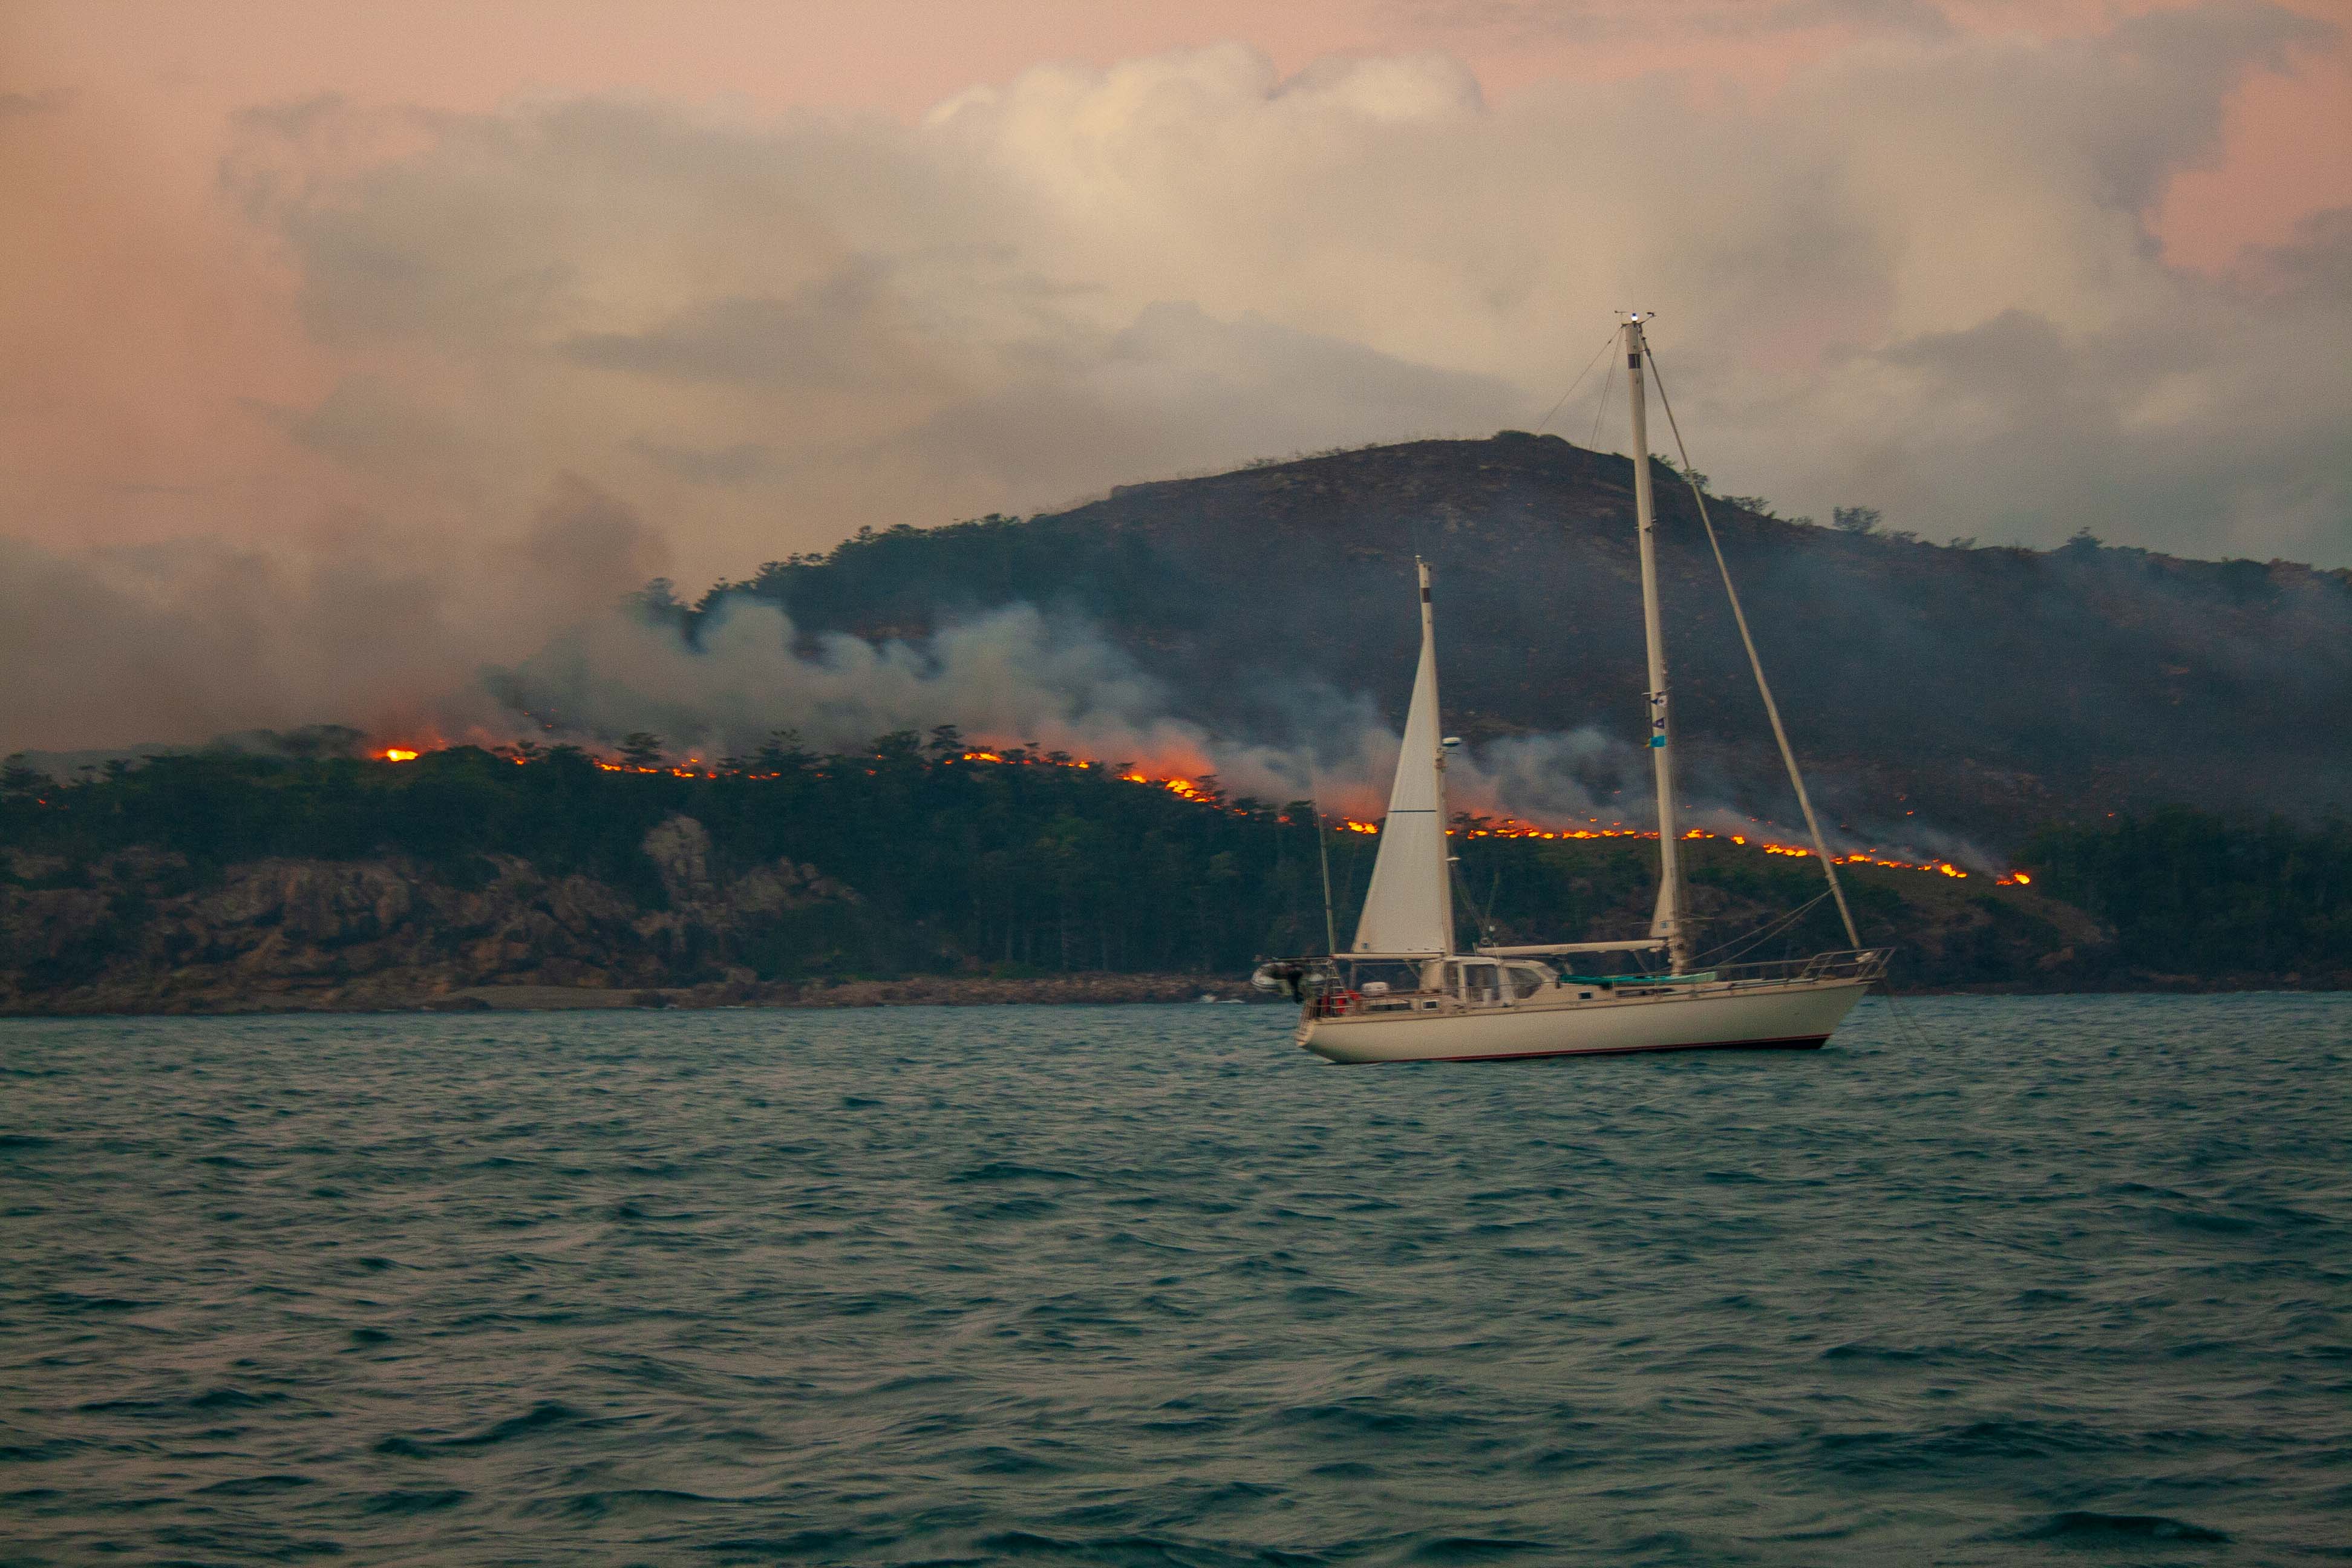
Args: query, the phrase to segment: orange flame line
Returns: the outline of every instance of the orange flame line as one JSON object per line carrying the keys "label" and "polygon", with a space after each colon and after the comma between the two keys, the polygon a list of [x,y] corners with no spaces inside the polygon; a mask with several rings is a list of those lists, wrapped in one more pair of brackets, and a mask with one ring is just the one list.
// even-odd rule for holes
{"label": "orange flame line", "polygon": [[[1448,828],[1448,837],[1555,841],[1658,838],[1657,831],[1612,826],[1548,829],[1509,818],[1468,828]],[[1226,810],[1221,797],[1184,775],[1156,776],[1132,767],[1116,776],[1122,782],[1148,784],[1194,803]],[[1831,857],[1834,863],[1939,874],[1958,880],[1971,874],[1945,859],[1912,862],[1863,851]],[[1004,765],[1096,768],[1105,765],[1097,760],[1019,753],[1017,757],[989,749],[971,749],[961,752],[951,761]],[[1687,842],[1727,837],[1732,844],[1776,856],[1810,859],[1815,852],[1810,848],[1735,834],[1724,836],[1694,827],[1679,836]],[[605,772],[662,774],[692,779],[716,779],[717,772],[695,758],[683,766],[638,766],[595,758],[593,765]],[[1372,837],[1381,832],[1381,823],[1341,816],[1330,819],[1338,831]],[[386,762],[415,761],[419,752],[404,748],[387,748],[377,755]],[[2030,886],[2032,878],[2021,869],[1997,878],[1997,887]],[[774,774],[744,775],[766,780]],[[529,760],[516,756],[518,766]]]}

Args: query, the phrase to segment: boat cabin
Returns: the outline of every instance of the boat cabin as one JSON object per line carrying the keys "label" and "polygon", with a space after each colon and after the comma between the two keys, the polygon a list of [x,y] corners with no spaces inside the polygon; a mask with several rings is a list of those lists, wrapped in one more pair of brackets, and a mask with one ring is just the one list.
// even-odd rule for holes
{"label": "boat cabin", "polygon": [[1510,1006],[1559,985],[1559,973],[1549,965],[1528,960],[1475,955],[1416,958],[1399,955],[1370,958],[1342,957],[1342,972],[1328,980],[1322,1013],[1390,1013]]}

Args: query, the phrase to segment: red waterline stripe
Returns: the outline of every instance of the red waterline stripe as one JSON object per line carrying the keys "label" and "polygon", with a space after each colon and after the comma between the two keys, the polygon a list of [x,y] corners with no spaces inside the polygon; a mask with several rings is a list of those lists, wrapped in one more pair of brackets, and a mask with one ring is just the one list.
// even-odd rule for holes
{"label": "red waterline stripe", "polygon": [[1727,1042],[1703,1042],[1672,1045],[1591,1048],[1432,1058],[1424,1058],[1454,1062],[1526,1060],[1562,1057],[1659,1053],[1677,1051],[1717,1049],[1816,1049],[1825,1045],[1828,1035],[1818,1037],[1800,1037]]}

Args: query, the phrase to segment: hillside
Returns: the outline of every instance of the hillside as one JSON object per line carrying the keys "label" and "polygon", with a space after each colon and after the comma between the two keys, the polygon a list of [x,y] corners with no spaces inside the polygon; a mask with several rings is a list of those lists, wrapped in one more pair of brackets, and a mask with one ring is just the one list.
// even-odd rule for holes
{"label": "hillside", "polygon": [[[777,563],[678,613],[685,625],[738,594],[782,605],[803,631],[916,637],[955,617],[1020,601],[1088,620],[1168,688],[1181,712],[1228,734],[1291,742],[1306,692],[1370,693],[1397,722],[1411,678],[1410,558],[1426,553],[1439,572],[1448,727],[1473,740],[1595,726],[1631,741],[1639,728],[1643,674],[1630,461],[1547,437],[1506,433],[1487,441],[1426,441],[1316,457],[1209,478],[1137,485],[1059,514],[863,535],[827,555]],[[2189,561],[2082,539],[2051,552],[1844,531],[1773,517],[1758,502],[1710,504],[1793,735],[1834,815],[1867,836],[1921,822],[2005,847],[2045,822],[2172,803],[2312,816],[2352,794],[2352,574],[2278,563]],[[1692,789],[1786,818],[1769,742],[1688,491],[1661,465],[1661,550],[1680,722],[1690,747]]]}
{"label": "hillside", "polygon": [[[1260,955],[1312,951],[1323,939],[1320,855],[1329,852],[1338,930],[1351,930],[1378,839],[1367,831],[1316,830],[1303,805],[1223,800],[1048,757],[975,758],[954,735],[898,735],[855,754],[814,755],[783,743],[712,772],[600,766],[582,752],[451,749],[406,762],[177,755],[62,784],[16,767],[0,783],[0,1013],[414,1006],[551,987],[570,997],[732,1002],[845,999],[876,981],[923,982],[923,999],[1121,998],[1234,986]],[[1864,864],[1844,872],[1865,942],[1896,944],[1899,984],[2014,988],[2352,984],[2352,828],[2309,834],[2175,813],[2042,837],[2029,885]],[[1463,909],[1505,942],[1624,935],[1643,929],[1654,884],[1655,846],[1642,839],[1495,837],[1462,822]],[[1706,951],[1739,943],[1783,911],[1811,908],[1754,958],[1844,946],[1811,863],[1717,837],[1691,843],[1692,905]]]}

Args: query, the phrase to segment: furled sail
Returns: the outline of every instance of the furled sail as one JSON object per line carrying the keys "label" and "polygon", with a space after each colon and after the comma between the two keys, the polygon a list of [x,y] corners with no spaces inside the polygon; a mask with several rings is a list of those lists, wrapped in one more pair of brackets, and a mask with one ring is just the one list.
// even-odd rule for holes
{"label": "furled sail", "polygon": [[1373,872],[1352,950],[1359,952],[1453,952],[1454,947],[1439,711],[1429,567],[1418,565],[1422,606],[1422,642],[1419,664],[1390,802]]}

